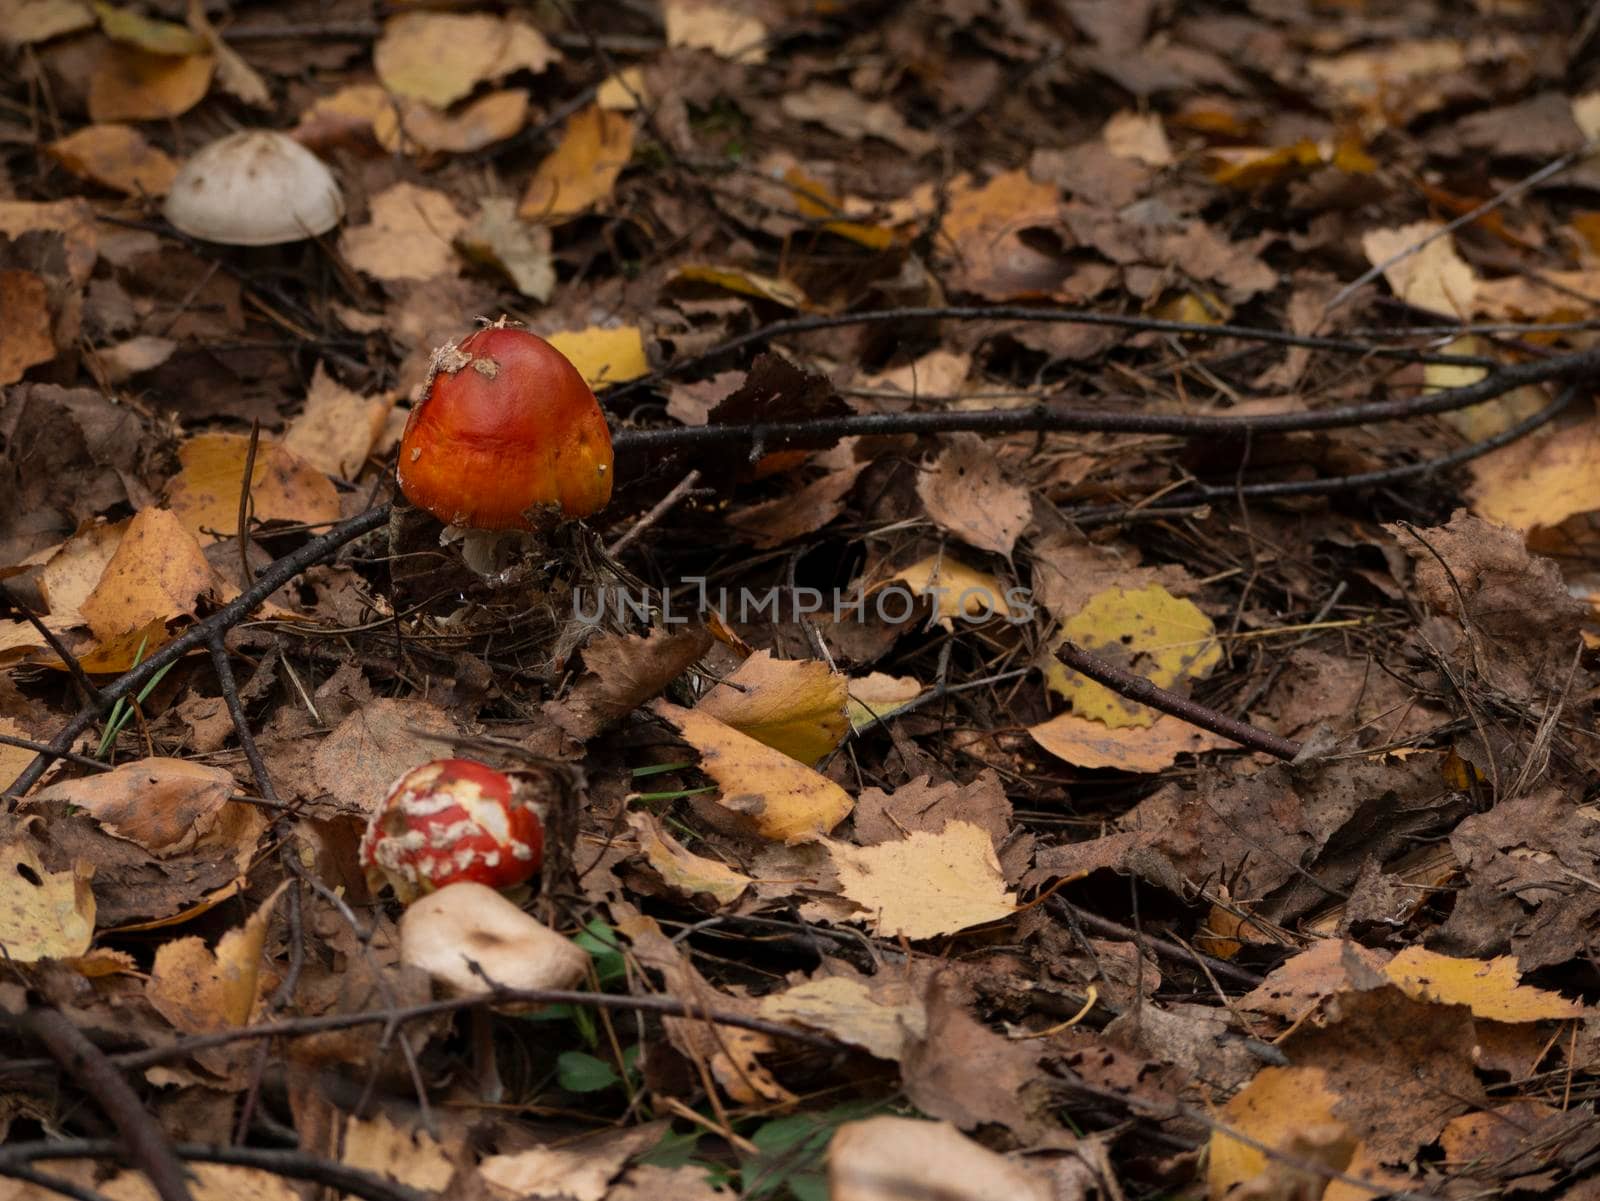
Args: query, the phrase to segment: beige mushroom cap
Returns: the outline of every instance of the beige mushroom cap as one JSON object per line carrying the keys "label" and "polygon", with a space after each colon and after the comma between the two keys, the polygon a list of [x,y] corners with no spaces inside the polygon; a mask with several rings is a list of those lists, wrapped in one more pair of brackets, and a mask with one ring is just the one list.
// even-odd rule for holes
{"label": "beige mushroom cap", "polygon": [[342,219],[345,205],[338,184],[325,164],[296,140],[272,130],[246,130],[223,137],[197,152],[179,171],[167,197],[164,212],[169,222],[182,232],[204,240],[233,245],[271,245],[302,240],[328,231]]}
{"label": "beige mushroom cap", "polygon": [[571,941],[555,933],[494,890],[482,884],[463,882],[448,885],[412,903],[399,922],[401,962],[427,971],[435,982],[456,995],[480,995],[492,990],[483,977],[474,972],[469,961],[476,962],[494,984],[515,989],[571,989],[581,982],[587,973],[588,956]]}

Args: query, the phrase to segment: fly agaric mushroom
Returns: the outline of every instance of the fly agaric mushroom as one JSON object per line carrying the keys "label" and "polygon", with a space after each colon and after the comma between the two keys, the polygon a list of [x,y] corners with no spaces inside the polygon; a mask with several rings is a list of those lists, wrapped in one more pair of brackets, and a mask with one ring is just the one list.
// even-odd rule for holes
{"label": "fly agaric mushroom", "polygon": [[[425,970],[439,989],[453,996],[484,996],[498,987],[522,990],[573,988],[586,977],[589,956],[571,941],[563,938],[486,885],[463,881],[441,889],[411,904],[399,922],[400,959],[403,964]],[[481,1006],[471,1009],[473,1054],[483,1100],[499,1101],[502,1091],[495,1063],[489,1015]],[[503,1007],[512,1011],[529,1008],[514,1004]]]}
{"label": "fly agaric mushroom", "polygon": [[613,456],[609,430],[594,395],[578,370],[560,351],[533,333],[507,324],[504,317],[460,341],[437,349],[401,440],[397,477],[405,498],[454,528],[483,531],[545,531],[562,521],[589,516],[603,507],[611,496]]}
{"label": "fly agaric mushroom", "polygon": [[165,201],[164,212],[172,226],[194,237],[223,244],[261,246],[300,241],[328,231],[342,219],[345,205],[338,184],[324,163],[294,139],[272,130],[245,130],[224,137],[199,150],[179,171]]}
{"label": "fly agaric mushroom", "polygon": [[397,781],[370,820],[359,849],[359,860],[375,893],[387,882],[403,903],[460,881],[497,889],[512,888],[530,879],[541,868],[543,849],[543,806],[528,795],[525,783],[474,760],[444,758],[411,770]]}

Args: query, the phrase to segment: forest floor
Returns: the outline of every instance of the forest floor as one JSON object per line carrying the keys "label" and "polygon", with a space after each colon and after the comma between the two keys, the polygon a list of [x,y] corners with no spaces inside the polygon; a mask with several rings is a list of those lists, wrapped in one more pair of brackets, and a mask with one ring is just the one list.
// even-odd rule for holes
{"label": "forest floor", "polygon": [[[1319,1199],[1600,1195],[1600,758],[1593,707],[1600,696],[1600,317],[1600,7],[1513,0],[1300,3],[708,0],[427,9],[354,0],[120,8],[71,0],[0,1],[0,825],[0,1197],[632,1199]],[[611,503],[474,573],[459,542],[396,495],[396,451],[437,349],[502,316],[552,340],[599,395],[616,447]],[[452,994],[400,948],[403,905],[357,862],[363,830],[398,776],[450,755],[509,770],[546,805],[544,872],[516,901],[583,953],[562,987]],[[338,191],[290,190],[196,155],[238,128],[281,130],[330,168]],[[231,245],[311,201],[287,243]]]}

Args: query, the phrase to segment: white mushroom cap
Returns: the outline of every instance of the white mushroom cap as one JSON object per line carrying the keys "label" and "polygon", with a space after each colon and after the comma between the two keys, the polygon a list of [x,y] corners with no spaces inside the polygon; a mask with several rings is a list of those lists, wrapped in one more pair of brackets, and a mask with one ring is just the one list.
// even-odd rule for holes
{"label": "white mushroom cap", "polygon": [[589,957],[571,941],[558,935],[491,888],[477,883],[461,882],[448,885],[412,903],[399,922],[401,963],[426,970],[436,983],[455,995],[479,995],[491,991],[488,983],[471,968],[469,960],[477,963],[494,984],[517,989],[567,989],[575,987],[586,975]]}
{"label": "white mushroom cap", "polygon": [[331,230],[344,216],[344,201],[336,180],[321,160],[294,139],[272,130],[248,130],[225,136],[197,152],[178,173],[165,201],[165,216],[179,231],[207,241],[236,245],[270,245],[302,240]]}

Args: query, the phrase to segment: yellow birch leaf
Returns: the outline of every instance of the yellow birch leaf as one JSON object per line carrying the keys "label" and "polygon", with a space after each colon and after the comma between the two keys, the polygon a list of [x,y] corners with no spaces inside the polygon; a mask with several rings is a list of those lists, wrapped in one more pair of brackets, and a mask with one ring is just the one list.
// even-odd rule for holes
{"label": "yellow birch leaf", "polygon": [[[1334,1109],[1341,1098],[1331,1090],[1322,1069],[1309,1067],[1269,1067],[1262,1070],[1228,1102],[1221,1115],[1222,1124],[1275,1149],[1283,1147],[1298,1131],[1335,1122]],[[1208,1168],[1209,1195],[1213,1201],[1220,1201],[1234,1186],[1257,1178],[1267,1169],[1267,1154],[1218,1130],[1211,1135]]]}
{"label": "yellow birch leaf", "polygon": [[696,704],[696,710],[713,716],[753,738],[804,763],[814,765],[838,746],[849,726],[846,713],[847,683],[844,677],[817,660],[775,660],[765,648],[754,653]]}
{"label": "yellow birch leaf", "polygon": [[[187,530],[202,544],[237,535],[239,500],[250,438],[240,434],[208,433],[190,438],[179,450],[180,472],[170,486],[169,504]],[[281,445],[261,439],[251,473],[250,510],[257,522],[277,520],[314,524],[337,520],[340,514],[337,492],[329,479]]]}
{"label": "yellow birch leaf", "polygon": [[729,905],[736,901],[753,880],[723,863],[691,852],[670,835],[652,815],[639,811],[628,813],[628,819],[637,836],[640,848],[651,867],[673,891],[689,897],[705,893],[720,905]]}
{"label": "yellow birch leaf", "polygon": [[[1009,618],[1012,614],[1003,588],[994,576],[971,568],[948,555],[932,555],[904,568],[883,584],[874,587],[870,592],[877,593],[898,581],[914,596],[928,596],[934,601],[934,618],[948,631],[958,617],[979,623],[992,617]],[[885,613],[883,602],[878,602],[877,614],[885,620],[898,621],[911,617],[912,611],[901,614],[898,606]]]}
{"label": "yellow birch leaf", "polygon": [[839,875],[841,894],[867,911],[863,918],[879,936],[925,939],[1008,918],[1016,910],[1015,896],[1008,892],[991,836],[978,825],[964,821],[949,821],[938,835],[916,830],[903,839],[862,848],[842,843],[830,843],[828,849]]}
{"label": "yellow birch leaf", "polygon": [[852,726],[858,733],[865,730],[902,709],[923,693],[920,681],[910,677],[895,677],[882,673],[875,672],[863,677],[851,679],[848,686],[849,695],[847,713]]}
{"label": "yellow birch leaf", "polygon": [[19,838],[0,847],[0,946],[10,960],[27,963],[46,958],[68,958],[85,954],[93,938],[96,907],[90,883],[94,867],[77,862],[71,871],[47,872],[29,843]]}
{"label": "yellow birch leaf", "polygon": [[635,133],[634,121],[628,116],[592,105],[576,113],[569,121],[554,152],[540,163],[519,206],[518,215],[526,220],[556,225],[591,210],[610,198],[616,179],[631,157]]}
{"label": "yellow birch leaf", "polygon": [[[1053,648],[1068,640],[1170,690],[1184,680],[1206,677],[1222,658],[1211,620],[1190,600],[1177,598],[1157,584],[1138,590],[1112,588],[1093,596],[1081,611],[1063,623],[1061,634],[1051,643]],[[1056,692],[1073,703],[1073,714],[1115,727],[1151,727],[1157,713],[1123,697],[1052,659],[1046,666],[1047,683]]]}
{"label": "yellow birch leaf", "polygon": [[717,803],[730,820],[729,825],[749,835],[790,844],[817,840],[833,829],[852,809],[855,801],[829,778],[706,714],[657,700],[650,708],[678,728],[684,738],[701,754],[700,766],[722,789]]}
{"label": "yellow birch leaf", "polygon": [[617,328],[589,327],[585,329],[555,332],[547,337],[547,341],[566,356],[578,369],[591,388],[598,389],[644,376],[650,372],[640,328],[628,326]]}
{"label": "yellow birch leaf", "polygon": [[1513,1023],[1592,1017],[1593,1011],[1580,1003],[1563,998],[1559,993],[1521,984],[1516,958],[1508,955],[1485,961],[1441,955],[1413,945],[1399,952],[1383,969],[1384,973],[1415,1000],[1468,1006],[1475,1017],[1493,1021]]}

